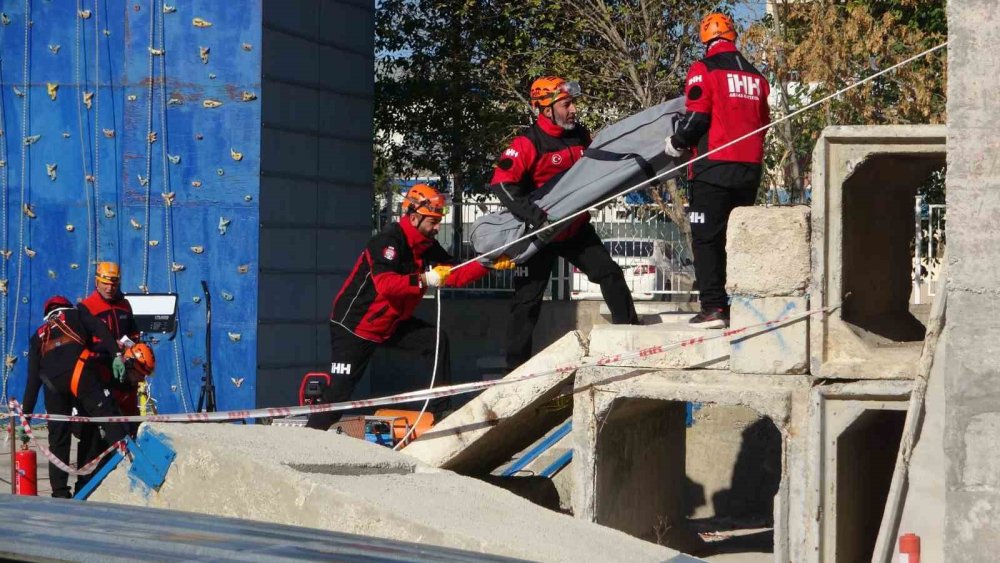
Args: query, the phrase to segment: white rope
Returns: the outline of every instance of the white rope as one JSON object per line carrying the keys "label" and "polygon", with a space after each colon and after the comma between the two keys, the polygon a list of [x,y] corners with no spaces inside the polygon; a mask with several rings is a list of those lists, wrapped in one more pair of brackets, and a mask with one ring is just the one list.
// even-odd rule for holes
{"label": "white rope", "polygon": [[551,223],[546,226],[470,259],[453,267],[452,270],[464,267],[483,258],[503,250],[517,243],[530,239],[539,233],[553,228],[573,219],[577,216],[592,210],[596,210],[617,198],[642,188],[666,176],[683,169],[692,163],[703,159],[715,153],[760,133],[765,132],[770,128],[810,109],[826,102],[893,70],[947,46],[949,40],[893,65],[807,105],[781,118],[687,161],[683,164],[674,167],[604,199],[589,207],[580,210],[572,214]]}
{"label": "white rope", "polygon": [[[145,170],[145,192],[144,221],[142,226],[143,238],[141,285],[144,292],[148,292],[149,233],[150,229],[150,213],[152,149],[151,137],[153,132],[152,116],[153,112],[153,90],[154,86],[153,61],[155,17],[156,11],[156,0],[150,0],[149,13],[150,11],[148,50],[148,74],[149,80],[147,92],[147,133],[145,141],[146,147]],[[160,51],[161,58],[164,52]]]}
{"label": "white rope", "polygon": [[[85,196],[85,213],[87,217],[87,228],[86,235],[87,257],[84,274],[84,289],[82,295],[86,296],[90,292],[91,274],[93,266],[93,243],[96,206],[92,204],[91,194],[88,179],[88,167],[85,144],[85,138],[83,123],[83,96],[85,91],[86,75],[83,65],[83,44],[85,40],[83,28],[83,19],[75,14],[76,30],[76,48],[74,64],[77,87],[77,101],[78,133],[81,156],[81,168],[82,180]],[[77,0],[77,14],[81,13],[83,8],[82,0]]]}
{"label": "white rope", "polygon": [[[159,48],[163,54],[160,59],[160,137],[163,173],[163,194],[169,193],[171,189],[168,161],[167,100],[165,57],[166,57],[163,0],[159,9],[153,8],[159,18]],[[177,273],[172,270],[174,251],[172,245],[172,206],[164,200],[164,225],[167,285],[169,294],[175,292]],[[182,406],[185,413],[192,411],[189,404],[184,375],[181,369],[181,344],[178,338],[174,338],[171,343],[174,359],[175,375]],[[180,308],[178,308],[175,320],[179,332],[181,324]]]}
{"label": "white rope", "polygon": [[[4,96],[0,93],[0,158],[5,162],[0,171],[0,190],[2,190],[2,219],[0,219],[0,229],[2,229],[2,248],[7,251],[9,242],[8,237],[8,176],[9,160],[6,140],[7,132],[5,128],[6,118],[6,106],[4,100]],[[5,359],[7,355],[7,347],[5,335],[8,328],[8,298],[6,291],[0,298],[0,328],[3,332],[0,336],[0,359]],[[2,379],[1,408],[6,404],[7,370],[4,368]],[[0,279],[8,280],[8,260],[0,257]],[[0,60],[0,71],[2,71],[2,60]]]}
{"label": "white rope", "polygon": [[101,260],[101,244],[100,233],[101,219],[100,215],[101,211],[99,180],[100,160],[100,140],[101,130],[99,116],[99,107],[101,80],[99,63],[100,59],[100,28],[98,24],[98,16],[99,0],[94,0],[94,8],[93,12],[94,20],[95,54],[95,83],[93,104],[94,108],[94,115],[93,176],[95,226],[94,231],[95,249],[94,260],[95,264]]}
{"label": "white rope", "polygon": [[[31,92],[30,87],[30,0],[24,0],[24,29],[23,92],[22,117],[21,159],[21,171],[20,202],[23,207],[25,203],[27,176],[27,155],[30,147],[26,141],[30,131],[28,127],[30,96]],[[20,308],[24,253],[24,231],[25,215],[22,211],[19,215],[19,221],[17,281],[16,285],[14,311],[8,352],[13,352],[17,331],[17,324]],[[11,366],[6,355],[3,359],[3,384],[0,399],[6,400],[8,380]]]}
{"label": "white rope", "polygon": [[[435,328],[436,336],[434,355],[434,360],[428,392],[434,387],[436,375],[438,369],[440,350],[440,338],[441,330],[440,326],[442,293],[440,287],[436,291],[435,299],[437,303],[437,316],[438,322]],[[429,396],[424,402],[418,415],[402,439],[397,442],[392,450],[398,450],[407,444],[410,437],[416,430],[420,421],[425,413],[429,405],[430,399]]]}

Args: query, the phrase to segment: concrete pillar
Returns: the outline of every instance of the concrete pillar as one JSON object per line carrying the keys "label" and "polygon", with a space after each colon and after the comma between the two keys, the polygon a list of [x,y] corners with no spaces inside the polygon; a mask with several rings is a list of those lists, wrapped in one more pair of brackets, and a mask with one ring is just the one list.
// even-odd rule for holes
{"label": "concrete pillar", "polygon": [[948,1],[948,25],[950,44],[948,50],[947,134],[948,270],[948,362],[945,375],[946,411],[944,447],[946,460],[946,513],[945,553],[954,561],[994,561],[1000,548],[1000,535],[997,531],[1000,514],[1000,312],[1000,162],[1000,140],[993,129],[1000,118],[1000,105],[996,104],[997,72],[1000,58],[995,46],[1000,39],[1000,18],[994,1],[988,0]]}

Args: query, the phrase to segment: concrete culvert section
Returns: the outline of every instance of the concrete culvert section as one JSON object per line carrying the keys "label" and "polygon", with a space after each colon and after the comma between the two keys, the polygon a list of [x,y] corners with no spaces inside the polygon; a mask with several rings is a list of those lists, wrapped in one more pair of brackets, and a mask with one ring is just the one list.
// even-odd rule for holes
{"label": "concrete culvert section", "polygon": [[833,561],[845,563],[870,560],[874,549],[891,481],[906,415],[905,411],[867,410],[837,438],[836,487],[836,557]]}
{"label": "concrete culvert section", "polygon": [[851,295],[844,303],[842,318],[855,327],[863,337],[870,337],[881,345],[923,341],[925,326],[909,312],[909,298],[912,286],[912,246],[915,234],[914,201],[919,186],[944,165],[944,154],[917,155],[911,154],[874,154],[858,164],[843,184],[843,222],[842,263],[844,292]]}
{"label": "concrete culvert section", "polygon": [[476,552],[540,561],[666,561],[678,553],[616,531],[541,508],[502,489],[448,471],[432,468],[405,454],[348,437],[301,428],[226,424],[145,424],[140,432],[160,432],[178,454],[159,491],[147,491],[131,483],[122,464],[99,487],[90,500],[169,509],[285,524],[456,548]]}

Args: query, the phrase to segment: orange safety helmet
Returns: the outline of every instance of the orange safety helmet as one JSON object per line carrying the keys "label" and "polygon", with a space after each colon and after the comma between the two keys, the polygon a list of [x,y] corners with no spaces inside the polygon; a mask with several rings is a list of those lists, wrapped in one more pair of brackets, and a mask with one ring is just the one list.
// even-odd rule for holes
{"label": "orange safety helmet", "polygon": [[100,262],[97,266],[95,280],[103,283],[116,284],[120,283],[120,269],[118,264],[113,262]]}
{"label": "orange safety helmet", "polygon": [[404,215],[415,213],[424,216],[442,218],[446,212],[447,198],[443,194],[433,187],[427,184],[419,183],[411,187],[406,194],[402,202],[402,211]]}
{"label": "orange safety helmet", "polygon": [[545,107],[548,107],[560,100],[567,98],[578,97],[581,93],[581,89],[578,82],[572,81],[567,81],[562,78],[555,76],[544,76],[535,80],[532,84],[530,90],[530,101],[533,108],[540,110]]}
{"label": "orange safety helmet", "polygon": [[735,25],[730,17],[724,14],[715,12],[706,15],[702,20],[699,26],[700,34],[700,39],[703,44],[707,44],[713,40],[719,38],[735,41],[737,36]]}
{"label": "orange safety helmet", "polygon": [[130,347],[125,350],[124,356],[131,368],[144,377],[151,375],[155,368],[155,357],[151,348],[143,342],[139,342]]}

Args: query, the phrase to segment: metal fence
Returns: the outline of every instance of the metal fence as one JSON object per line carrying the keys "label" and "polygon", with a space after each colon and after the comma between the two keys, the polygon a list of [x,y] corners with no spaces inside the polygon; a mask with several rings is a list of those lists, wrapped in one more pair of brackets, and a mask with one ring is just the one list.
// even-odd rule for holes
{"label": "metal fence", "polygon": [[[652,205],[622,205],[609,206],[591,213],[591,221],[615,261],[621,265],[627,282],[637,300],[670,299],[688,300],[697,291],[692,291],[694,272],[687,245],[677,226],[666,218],[662,211]],[[468,233],[474,221],[483,215],[499,210],[503,207],[497,202],[475,203],[465,202],[444,217],[437,240],[462,262],[478,255],[468,240]],[[590,283],[586,276],[563,258],[559,258],[553,269],[547,296],[553,299],[601,299],[599,286]],[[468,286],[448,290],[462,292],[501,293],[513,291],[514,277],[512,271],[492,271],[489,275]],[[399,201],[385,203],[379,217],[379,226],[399,218]],[[456,241],[454,220],[458,217],[462,218],[461,243]]]}
{"label": "metal fence", "polygon": [[914,209],[915,217],[915,237],[913,247],[913,261],[911,277],[913,281],[912,302],[918,305],[923,303],[926,298],[934,297],[937,293],[939,278],[946,241],[945,226],[946,204],[926,204],[922,196],[916,196]]}

